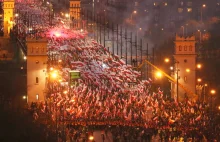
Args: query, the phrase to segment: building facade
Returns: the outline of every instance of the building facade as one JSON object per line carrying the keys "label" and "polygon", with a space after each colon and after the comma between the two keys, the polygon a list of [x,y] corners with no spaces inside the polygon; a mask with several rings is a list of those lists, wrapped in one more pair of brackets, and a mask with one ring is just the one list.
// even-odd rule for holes
{"label": "building facade", "polygon": [[27,99],[28,103],[35,102],[43,101],[45,100],[46,90],[46,79],[47,75],[46,73],[48,56],[47,53],[47,40],[45,39],[36,39],[28,38],[27,41],[27,97],[28,95]]}
{"label": "building facade", "polygon": [[[190,99],[196,100],[199,98],[197,93],[196,90],[196,49],[195,42],[196,44],[195,36],[187,37],[182,37],[177,35],[175,39],[175,44],[174,63],[174,69],[173,76],[175,79],[177,83],[174,85],[173,83],[172,90],[171,88],[173,97],[180,101],[182,101],[187,97]],[[178,86],[176,85],[179,84]]]}
{"label": "building facade", "polygon": [[7,37],[9,36],[10,30],[11,28],[12,30],[13,25],[14,9],[14,0],[4,0],[3,4],[4,16],[4,36]]}
{"label": "building facade", "polygon": [[81,25],[81,0],[70,0],[69,3],[69,11],[70,19],[73,25],[71,26],[76,29],[80,29]]}

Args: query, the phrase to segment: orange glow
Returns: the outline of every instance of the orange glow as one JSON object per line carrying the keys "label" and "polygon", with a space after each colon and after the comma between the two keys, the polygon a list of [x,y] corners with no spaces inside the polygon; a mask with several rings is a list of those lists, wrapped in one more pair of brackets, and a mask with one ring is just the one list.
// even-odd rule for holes
{"label": "orange glow", "polygon": [[170,62],[170,59],[169,58],[165,58],[164,60],[166,63]]}
{"label": "orange glow", "polygon": [[89,136],[89,140],[92,141],[94,140],[94,137],[93,136]]}
{"label": "orange glow", "polygon": [[201,64],[197,64],[197,68],[199,69],[203,66]]}
{"label": "orange glow", "polygon": [[213,88],[210,92],[212,96],[214,96],[216,92]]}
{"label": "orange glow", "polygon": [[190,72],[190,69],[188,68],[187,67],[186,72]]}

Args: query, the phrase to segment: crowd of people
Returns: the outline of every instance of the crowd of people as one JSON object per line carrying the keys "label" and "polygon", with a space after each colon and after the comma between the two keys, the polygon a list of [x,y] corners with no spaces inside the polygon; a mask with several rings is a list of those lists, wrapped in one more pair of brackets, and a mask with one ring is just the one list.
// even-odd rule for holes
{"label": "crowd of people", "polygon": [[[37,121],[40,115],[46,115],[48,120],[55,122],[57,134],[62,129],[66,135],[76,140],[81,135],[86,132],[85,128],[90,131],[96,128],[101,128],[111,132],[114,140],[116,141],[120,140],[129,141],[140,139],[150,140],[157,133],[160,137],[161,141],[173,140],[182,137],[200,141],[205,138],[209,141],[219,138],[219,124],[214,121],[215,116],[211,114],[210,106],[203,102],[197,102],[186,98],[184,102],[177,102],[177,100],[168,99],[164,96],[163,91],[159,87],[156,92],[152,91],[152,79],[140,80],[141,73],[132,69],[132,66],[127,64],[121,59],[117,55],[113,55],[109,50],[91,39],[87,38],[86,33],[81,31],[67,29],[63,22],[57,22],[57,25],[52,27],[44,20],[46,24],[43,26],[35,26],[36,31],[44,31],[41,37],[48,38],[48,72],[49,78],[47,84],[48,92],[46,101],[38,105],[37,110],[32,114]],[[71,81],[69,73],[74,70],[80,72],[80,78]],[[28,5],[20,5],[18,8],[20,13],[25,14]],[[24,30],[20,30],[23,28],[19,28],[18,35],[29,34]],[[32,12],[35,6],[38,10],[38,15],[40,6],[29,5]],[[56,78],[53,78],[52,74],[54,71],[58,74]],[[20,21],[18,27],[22,25],[24,21]]]}

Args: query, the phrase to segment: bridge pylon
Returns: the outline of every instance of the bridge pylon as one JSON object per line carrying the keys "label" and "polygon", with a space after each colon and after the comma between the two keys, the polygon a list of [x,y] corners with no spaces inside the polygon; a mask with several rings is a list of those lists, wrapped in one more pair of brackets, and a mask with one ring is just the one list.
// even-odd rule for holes
{"label": "bridge pylon", "polygon": [[45,84],[47,75],[46,72],[48,56],[47,55],[47,43],[48,43],[47,39],[42,38],[44,39],[27,38],[26,40],[27,48],[27,97],[28,95],[27,101],[28,103],[35,102],[44,101],[45,99],[46,92],[45,91],[46,89]]}
{"label": "bridge pylon", "polygon": [[14,0],[4,0],[3,2],[4,18],[4,37],[9,37],[10,33],[10,29],[11,30],[13,26],[14,10],[14,2],[15,4]]}

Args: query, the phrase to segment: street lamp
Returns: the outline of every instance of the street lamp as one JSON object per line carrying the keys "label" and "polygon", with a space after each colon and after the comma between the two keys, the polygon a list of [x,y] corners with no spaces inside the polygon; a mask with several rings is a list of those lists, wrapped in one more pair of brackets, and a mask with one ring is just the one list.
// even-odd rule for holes
{"label": "street lamp", "polygon": [[170,61],[170,59],[169,58],[165,58],[164,61],[165,63],[169,63]]}
{"label": "street lamp", "polygon": [[92,141],[94,140],[94,136],[90,135],[92,136],[89,136],[89,140]]}
{"label": "street lamp", "polygon": [[213,89],[210,90],[211,100],[211,111],[212,113],[211,113],[213,117],[213,96],[214,97],[216,93],[217,92]]}
{"label": "street lamp", "polygon": [[206,89],[208,86],[208,84],[206,82],[203,86],[203,101],[206,101],[207,100],[206,95]]}
{"label": "street lamp", "polygon": [[213,89],[210,90],[211,100],[211,109],[213,113],[213,97],[214,97],[216,93],[217,92]]}
{"label": "street lamp", "polygon": [[199,85],[202,81],[202,80],[203,79],[199,78],[197,80]]}
{"label": "street lamp", "polygon": [[201,64],[197,64],[197,68],[200,69],[202,68],[202,65]]}
{"label": "street lamp", "polygon": [[65,17],[68,21],[70,19],[70,15],[67,13],[66,12]]}
{"label": "street lamp", "polygon": [[132,24],[132,20],[133,14],[135,14],[138,12],[136,10],[132,12],[130,19],[130,20]]}
{"label": "street lamp", "polygon": [[156,72],[155,73],[156,78],[162,78],[162,72],[158,71]]}
{"label": "street lamp", "polygon": [[202,35],[201,30],[197,30],[199,33],[199,41],[201,45]]}
{"label": "street lamp", "polygon": [[178,103],[179,101],[179,71],[180,71],[178,67],[179,61],[178,62],[175,58],[174,60],[174,64],[176,64],[176,66],[174,70],[174,73],[176,73],[176,99]]}
{"label": "street lamp", "polygon": [[201,22],[203,22],[203,8],[207,7],[206,6],[204,3],[201,8],[201,15],[200,19],[201,17]]}
{"label": "street lamp", "polygon": [[185,33],[184,29],[185,31],[184,26],[182,26],[180,27],[183,29],[182,33],[183,31],[183,35],[184,37]]}
{"label": "street lamp", "polygon": [[[179,61],[178,62],[175,58],[174,60],[174,63],[172,64],[176,64],[176,65],[175,69],[172,65],[170,68],[170,71],[171,69],[174,73],[173,77],[174,75],[174,78],[175,78],[174,74],[175,75],[176,72],[176,97],[177,103],[179,100],[179,71],[180,71],[178,67]],[[164,61],[164,62],[169,63],[170,61],[170,59],[169,58],[165,58]]]}

